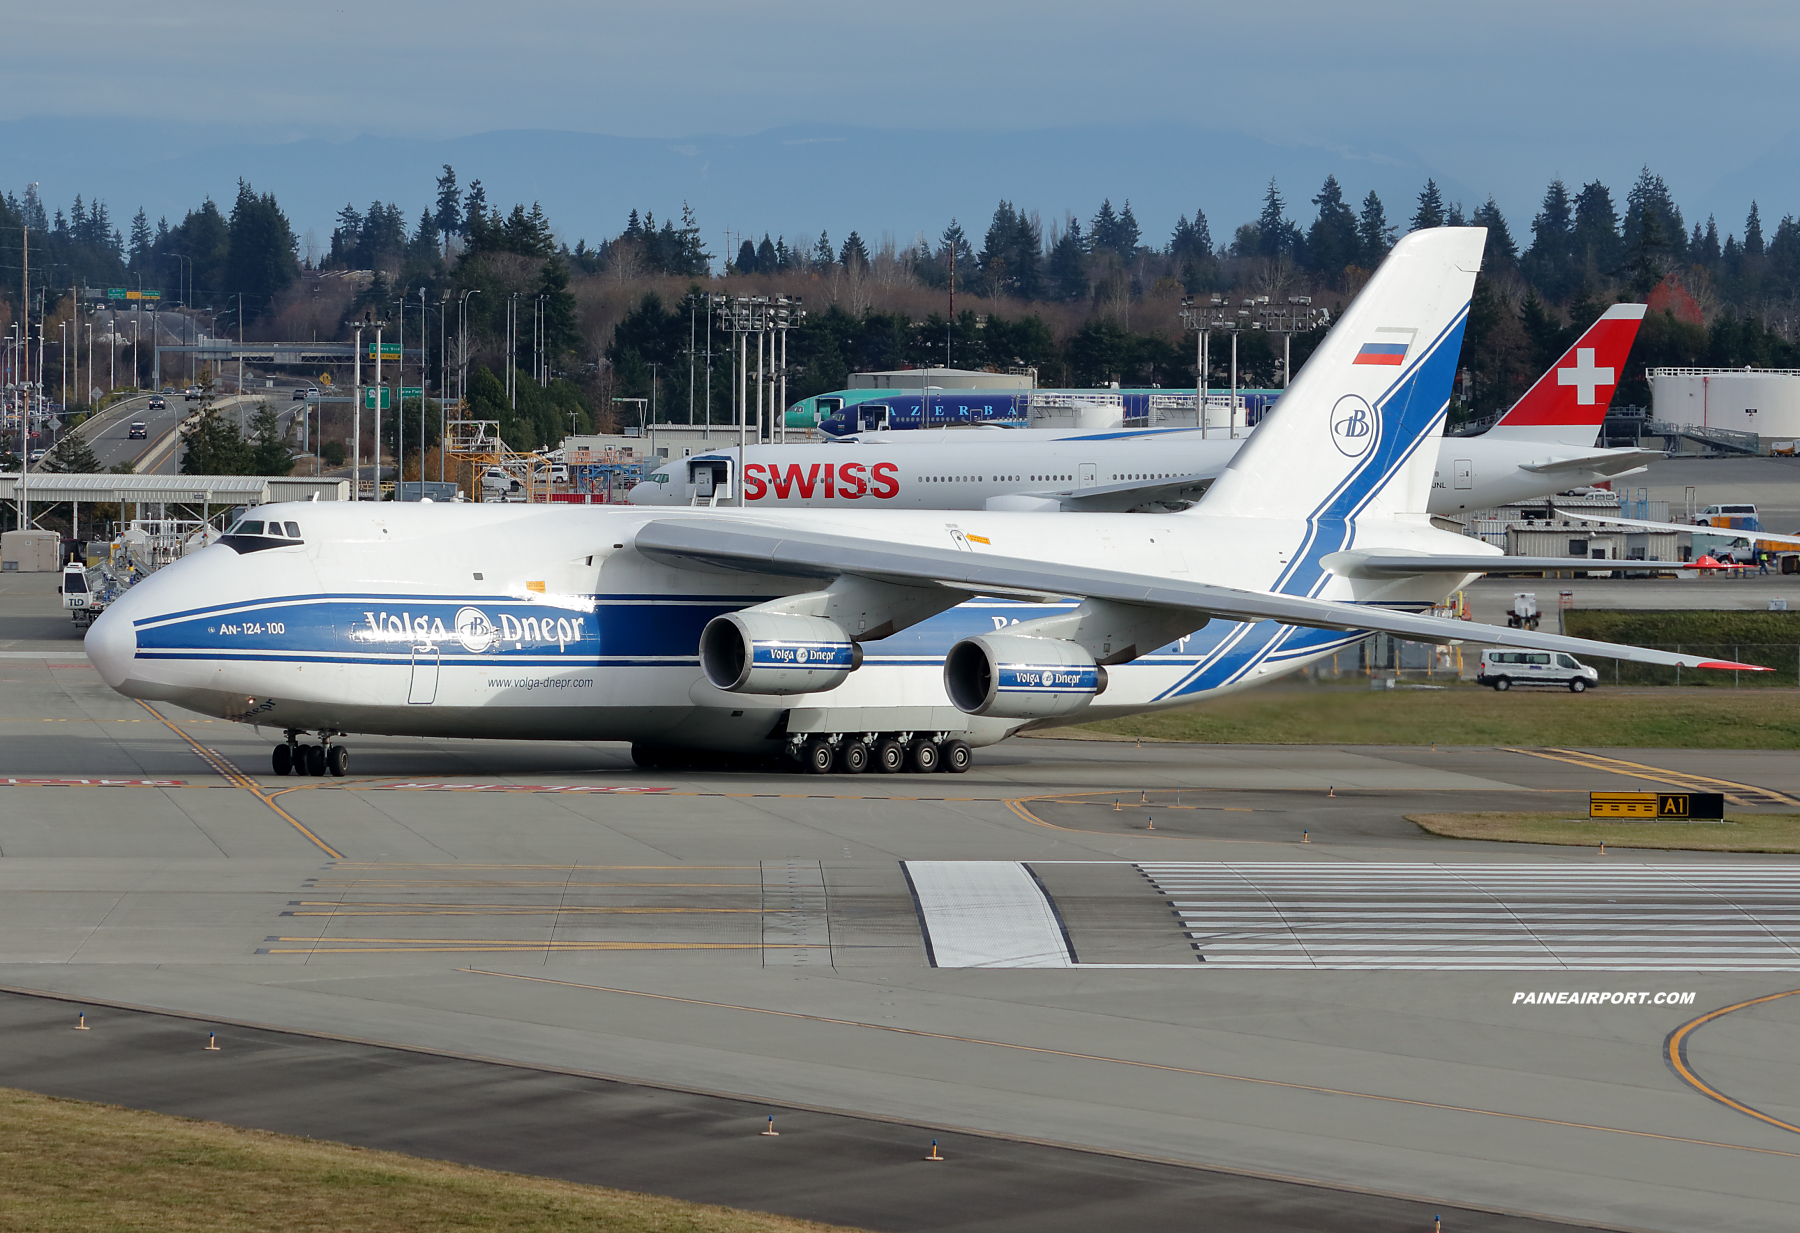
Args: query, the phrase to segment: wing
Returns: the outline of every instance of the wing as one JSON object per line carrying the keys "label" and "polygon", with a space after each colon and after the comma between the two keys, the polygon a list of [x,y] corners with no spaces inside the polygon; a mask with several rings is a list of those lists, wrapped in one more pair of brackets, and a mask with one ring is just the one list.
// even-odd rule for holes
{"label": "wing", "polygon": [[1218,476],[1214,471],[1078,487],[1065,487],[989,498],[985,506],[990,509],[1059,509],[1072,512],[1127,512],[1147,504],[1185,505],[1197,500]]}
{"label": "wing", "polygon": [[1407,613],[1363,605],[965,551],[906,545],[721,518],[655,520],[642,525],[635,537],[635,548],[648,557],[680,567],[754,572],[803,579],[829,579],[851,574],[893,584],[951,589],[972,595],[1077,596],[1146,607],[1189,611],[1235,621],[1270,621],[1303,627],[1384,632],[1427,642],[1468,642],[1564,652],[1661,665],[1767,671],[1759,667],[1597,641]]}
{"label": "wing", "polygon": [[1544,462],[1520,464],[1520,469],[1527,472],[1549,476],[1575,472],[1617,476],[1643,469],[1651,463],[1668,457],[1665,452],[1630,448],[1596,450],[1587,454],[1553,458]]}

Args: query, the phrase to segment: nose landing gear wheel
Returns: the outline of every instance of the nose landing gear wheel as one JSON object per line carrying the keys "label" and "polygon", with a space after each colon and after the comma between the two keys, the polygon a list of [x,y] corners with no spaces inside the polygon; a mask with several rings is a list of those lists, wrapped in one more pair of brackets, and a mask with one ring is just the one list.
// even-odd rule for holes
{"label": "nose landing gear wheel", "polygon": [[348,751],[346,747],[339,745],[330,747],[326,756],[326,766],[332,776],[341,778],[347,774],[349,759]]}
{"label": "nose landing gear wheel", "polygon": [[891,774],[901,771],[905,765],[906,753],[905,746],[896,739],[889,738],[878,741],[873,751],[873,764],[878,773]]}
{"label": "nose landing gear wheel", "polygon": [[958,774],[966,772],[972,763],[972,749],[967,743],[959,739],[953,739],[945,742],[940,748],[941,758],[941,768],[948,773]]}
{"label": "nose landing gear wheel", "polygon": [[938,746],[926,738],[920,738],[913,741],[908,752],[909,769],[917,773],[933,773],[938,769],[940,760]]}
{"label": "nose landing gear wheel", "polygon": [[322,746],[314,745],[302,747],[305,760],[305,773],[313,777],[322,777],[326,772],[326,749]]}
{"label": "nose landing gear wheel", "polygon": [[294,748],[284,742],[275,746],[272,753],[271,763],[273,773],[277,776],[287,776],[294,768]]}
{"label": "nose landing gear wheel", "polygon": [[815,739],[807,742],[803,748],[801,758],[803,764],[809,773],[822,775],[830,772],[834,761],[834,750],[827,741]]}

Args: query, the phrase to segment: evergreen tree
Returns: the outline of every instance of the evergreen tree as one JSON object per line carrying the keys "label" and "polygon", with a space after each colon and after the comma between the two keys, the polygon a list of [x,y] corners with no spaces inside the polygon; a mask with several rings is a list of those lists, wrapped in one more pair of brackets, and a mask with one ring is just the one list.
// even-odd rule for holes
{"label": "evergreen tree", "polygon": [[460,204],[461,198],[456,175],[451,164],[443,164],[443,174],[436,179],[437,192],[434,222],[447,243],[450,237],[461,232],[464,216]]}
{"label": "evergreen tree", "polygon": [[471,237],[486,224],[488,208],[485,190],[480,179],[472,181],[464,199],[463,220],[458,229],[458,234],[465,238]]}
{"label": "evergreen tree", "polygon": [[826,231],[822,230],[818,241],[813,253],[814,264],[821,269],[830,269],[835,265],[836,257],[827,235]]}
{"label": "evergreen tree", "polygon": [[1105,200],[1090,224],[1088,233],[1090,250],[1108,250],[1123,257],[1130,251],[1123,247],[1124,242],[1120,216],[1112,209],[1109,198]]}
{"label": "evergreen tree", "polygon": [[1378,266],[1393,245],[1395,228],[1387,222],[1383,203],[1372,189],[1364,199],[1358,221],[1357,234],[1360,252],[1360,265],[1371,270]]}
{"label": "evergreen tree", "polygon": [[1533,242],[1522,261],[1526,275],[1555,300],[1562,301],[1571,289],[1574,276],[1574,229],[1572,200],[1563,181],[1557,177],[1548,186],[1539,211],[1532,221]]}
{"label": "evergreen tree", "polygon": [[1335,285],[1346,268],[1357,263],[1360,253],[1356,218],[1344,200],[1341,188],[1334,176],[1329,174],[1320,191],[1312,200],[1318,208],[1318,214],[1308,233],[1306,249],[1311,267]]}
{"label": "evergreen tree", "polygon": [[242,294],[241,307],[246,320],[252,320],[270,311],[276,296],[299,277],[295,238],[285,215],[279,208],[272,193],[257,196],[247,181],[240,180],[238,196],[231,215],[226,277],[231,289]]}
{"label": "evergreen tree", "polygon": [[408,248],[408,259],[416,263],[428,264],[437,262],[443,251],[444,238],[439,229],[433,211],[428,208],[423,210],[412,240]]}
{"label": "evergreen tree", "polygon": [[1047,271],[1050,293],[1053,298],[1064,300],[1078,300],[1086,298],[1089,289],[1083,233],[1078,219],[1071,217],[1068,221],[1068,227],[1052,246],[1047,263]]}
{"label": "evergreen tree", "polygon": [[1567,331],[1539,297],[1535,289],[1528,289],[1520,314],[1521,324],[1531,349],[1531,365],[1537,372],[1547,371],[1565,352],[1571,340]]}
{"label": "evergreen tree", "polygon": [[102,472],[104,469],[88,442],[79,431],[67,431],[37,466],[37,470],[55,473],[74,473],[89,474]]}
{"label": "evergreen tree", "polygon": [[772,274],[778,272],[780,265],[779,255],[775,246],[766,232],[756,250],[757,269],[764,274]]}
{"label": "evergreen tree", "polygon": [[1490,273],[1517,268],[1519,255],[1517,244],[1494,198],[1490,195],[1486,203],[1475,210],[1471,221],[1476,225],[1485,227],[1488,231],[1484,253],[1483,269]]}
{"label": "evergreen tree", "polygon": [[1412,231],[1442,226],[1446,220],[1446,212],[1441,192],[1434,179],[1428,178],[1427,184],[1418,196],[1418,204],[1408,229]]}
{"label": "evergreen tree", "polygon": [[271,476],[284,476],[290,474],[294,466],[294,461],[281,434],[277,412],[268,402],[260,402],[250,421],[252,436],[247,448],[248,474]]}
{"label": "evergreen tree", "polygon": [[1658,256],[1677,262],[1684,257],[1685,225],[1680,211],[1662,178],[1644,166],[1627,197],[1627,208],[1623,224],[1622,241],[1625,249],[1635,253],[1645,248],[1641,233],[1653,217],[1660,242],[1655,251]]}
{"label": "evergreen tree", "polygon": [[129,244],[129,262],[133,269],[141,271],[147,263],[150,257],[154,238],[144,210],[140,207],[133,219]]}
{"label": "evergreen tree", "polygon": [[1746,232],[1742,247],[1744,255],[1753,258],[1759,258],[1764,255],[1765,247],[1758,205],[1753,200],[1746,221],[1745,228]]}
{"label": "evergreen tree", "polygon": [[1589,272],[1605,276],[1618,271],[1623,255],[1618,229],[1618,216],[1609,189],[1602,183],[1595,181],[1585,185],[1574,200],[1574,223],[1572,239],[1575,259]]}
{"label": "evergreen tree", "polygon": [[750,239],[744,239],[741,243],[735,260],[733,264],[733,270],[739,274],[754,274],[758,272],[759,267],[756,247]]}
{"label": "evergreen tree", "polygon": [[1128,197],[1119,215],[1116,251],[1123,257],[1129,258],[1135,255],[1141,241],[1141,230],[1133,214]]}
{"label": "evergreen tree", "polygon": [[838,259],[847,271],[866,271],[871,263],[866,247],[854,229],[844,243]]}
{"label": "evergreen tree", "polygon": [[251,450],[240,434],[236,425],[219,412],[209,401],[200,413],[183,425],[181,432],[185,447],[180,473],[186,475],[234,475],[250,473]]}
{"label": "evergreen tree", "polygon": [[1276,180],[1271,177],[1265,194],[1264,203],[1257,222],[1258,248],[1260,255],[1269,258],[1298,255],[1299,237],[1298,227],[1285,217],[1285,203],[1279,192]]}

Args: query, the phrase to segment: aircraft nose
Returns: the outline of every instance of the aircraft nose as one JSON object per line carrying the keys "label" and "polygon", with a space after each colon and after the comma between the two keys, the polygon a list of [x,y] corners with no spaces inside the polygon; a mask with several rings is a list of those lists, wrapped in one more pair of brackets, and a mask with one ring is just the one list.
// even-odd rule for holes
{"label": "aircraft nose", "polygon": [[131,618],[116,605],[103,612],[94,622],[85,637],[86,653],[104,681],[113,689],[120,690],[130,675],[137,649],[136,631]]}

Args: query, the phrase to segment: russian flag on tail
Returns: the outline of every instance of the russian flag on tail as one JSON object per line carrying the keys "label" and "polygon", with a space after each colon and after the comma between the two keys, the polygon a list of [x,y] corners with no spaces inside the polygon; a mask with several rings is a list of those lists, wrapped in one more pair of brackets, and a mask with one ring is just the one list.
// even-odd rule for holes
{"label": "russian flag on tail", "polygon": [[1377,327],[1375,339],[1362,345],[1352,363],[1358,365],[1403,366],[1407,353],[1416,331],[1402,328]]}

